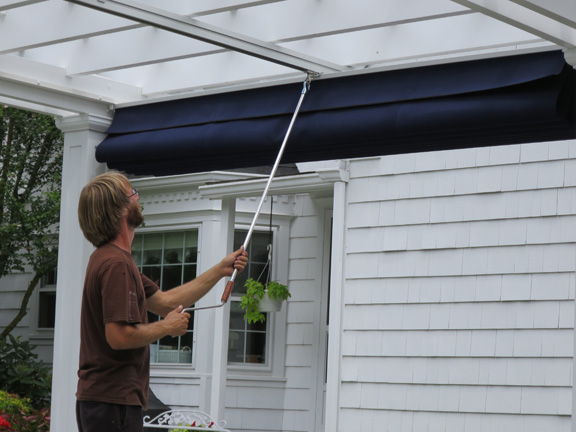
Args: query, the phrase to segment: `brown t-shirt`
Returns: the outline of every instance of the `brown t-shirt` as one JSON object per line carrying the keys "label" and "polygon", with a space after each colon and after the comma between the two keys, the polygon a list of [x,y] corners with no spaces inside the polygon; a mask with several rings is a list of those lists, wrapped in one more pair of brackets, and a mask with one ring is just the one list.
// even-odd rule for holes
{"label": "brown t-shirt", "polygon": [[140,273],[133,260],[131,254],[112,244],[107,244],[95,250],[91,256],[87,267],[82,301],[80,357],[78,377],[77,399],[83,401],[94,401],[147,407],[149,379],[149,347],[123,350],[115,350],[110,347],[105,336],[105,323],[118,322],[131,324],[148,323],[146,299],[158,291],[157,285]]}

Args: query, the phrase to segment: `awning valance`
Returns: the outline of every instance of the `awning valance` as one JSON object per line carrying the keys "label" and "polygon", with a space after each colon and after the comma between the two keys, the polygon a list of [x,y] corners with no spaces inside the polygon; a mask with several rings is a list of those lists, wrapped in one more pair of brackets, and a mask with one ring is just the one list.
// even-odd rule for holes
{"label": "awning valance", "polygon": [[[287,163],[346,158],[567,139],[576,137],[575,118],[575,71],[567,65],[561,52],[540,53],[358,75],[313,81],[292,131],[282,162]],[[301,92],[302,84],[290,84],[117,109],[106,139],[97,147],[96,158],[111,168],[141,175],[167,175],[271,165],[274,161]]]}

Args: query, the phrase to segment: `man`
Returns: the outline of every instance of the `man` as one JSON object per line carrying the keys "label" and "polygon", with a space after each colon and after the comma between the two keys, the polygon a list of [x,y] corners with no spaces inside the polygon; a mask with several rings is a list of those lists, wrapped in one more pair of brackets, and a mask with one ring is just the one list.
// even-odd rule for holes
{"label": "man", "polygon": [[[91,256],[87,267],[82,301],[80,358],[76,414],[80,432],[142,431],[142,410],[147,404],[149,377],[149,344],[165,336],[180,336],[186,333],[190,315],[182,312],[183,308],[192,305],[208,292],[222,277],[230,276],[235,268],[241,272],[247,264],[247,257],[242,248],[225,257],[222,261],[195,279],[169,291],[160,291],[157,285],[140,273],[132,258],[131,246],[135,230],[144,220],[138,201],[139,197],[123,174],[111,172],[96,177],[83,188],[80,197],[78,210],[80,226],[86,238],[97,248]],[[164,317],[161,321],[148,323],[147,310]]]}

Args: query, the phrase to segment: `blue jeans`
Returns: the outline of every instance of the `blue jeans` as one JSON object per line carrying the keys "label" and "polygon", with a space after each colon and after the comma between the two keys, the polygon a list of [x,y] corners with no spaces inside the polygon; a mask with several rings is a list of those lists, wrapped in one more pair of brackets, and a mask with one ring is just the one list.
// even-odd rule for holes
{"label": "blue jeans", "polygon": [[79,432],[143,432],[143,421],[142,410],[140,406],[132,406],[90,401],[77,401],[76,406],[76,415]]}

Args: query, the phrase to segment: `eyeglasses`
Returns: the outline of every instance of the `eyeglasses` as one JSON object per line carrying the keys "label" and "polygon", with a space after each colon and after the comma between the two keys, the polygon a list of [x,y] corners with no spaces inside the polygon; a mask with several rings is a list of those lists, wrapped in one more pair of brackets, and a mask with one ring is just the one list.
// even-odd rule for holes
{"label": "eyeglasses", "polygon": [[133,188],[132,190],[132,194],[127,196],[129,197],[127,198],[130,198],[136,195],[139,195],[138,190]]}

